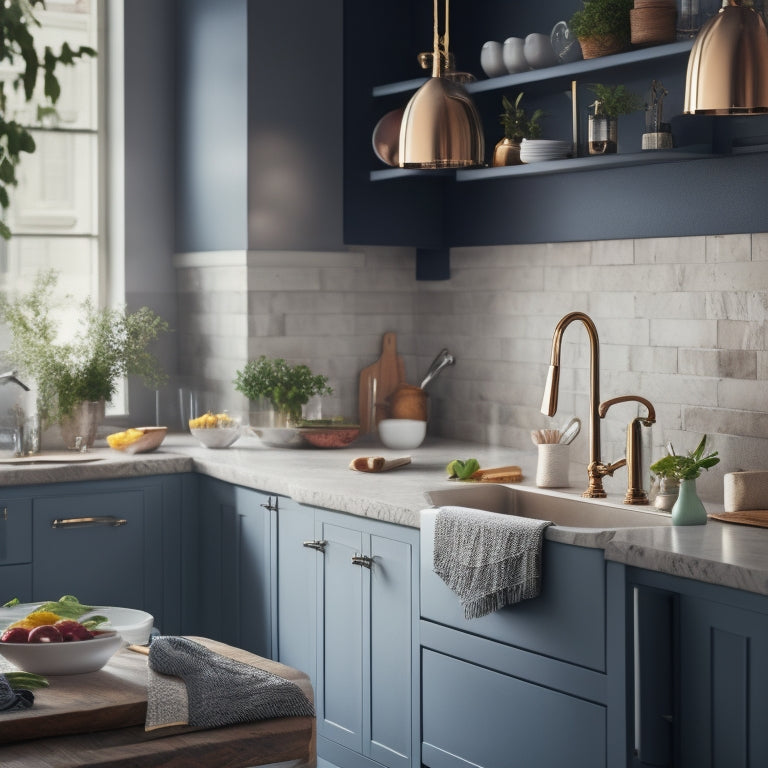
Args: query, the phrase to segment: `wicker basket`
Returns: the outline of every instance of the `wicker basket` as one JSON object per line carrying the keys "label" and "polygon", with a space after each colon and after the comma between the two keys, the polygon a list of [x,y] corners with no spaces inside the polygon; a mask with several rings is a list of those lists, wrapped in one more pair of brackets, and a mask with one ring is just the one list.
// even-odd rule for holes
{"label": "wicker basket", "polygon": [[631,33],[631,41],[633,45],[648,45],[672,42],[676,39],[676,17],[677,13],[675,7],[661,6],[656,6],[637,8],[630,10]]}
{"label": "wicker basket", "polygon": [[625,47],[618,37],[612,36],[583,38],[579,38],[579,41],[584,59],[596,58],[621,52]]}

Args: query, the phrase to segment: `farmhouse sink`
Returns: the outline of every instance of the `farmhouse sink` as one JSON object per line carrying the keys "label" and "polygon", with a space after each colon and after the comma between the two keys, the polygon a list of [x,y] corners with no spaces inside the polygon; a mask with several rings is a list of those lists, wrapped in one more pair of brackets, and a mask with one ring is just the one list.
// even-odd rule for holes
{"label": "farmhouse sink", "polygon": [[649,506],[648,510],[598,500],[540,491],[536,489],[524,489],[492,484],[467,484],[448,489],[431,491],[424,495],[434,507],[457,506],[550,521],[557,525],[577,528],[606,529],[659,526],[670,526],[672,517]]}

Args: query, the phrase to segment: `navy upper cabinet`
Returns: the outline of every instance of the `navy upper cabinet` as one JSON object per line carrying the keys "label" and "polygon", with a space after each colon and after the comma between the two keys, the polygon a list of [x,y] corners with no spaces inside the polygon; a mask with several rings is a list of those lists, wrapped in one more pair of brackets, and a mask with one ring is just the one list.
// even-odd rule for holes
{"label": "navy upper cabinet", "polygon": [[179,0],[177,19],[177,173],[176,251],[259,250],[333,250],[342,247],[342,0],[286,0],[276,3],[247,0]]}
{"label": "navy upper cabinet", "polygon": [[581,136],[585,136],[591,83],[623,84],[644,99],[654,78],[669,90],[664,109],[664,121],[672,121],[678,146],[669,151],[642,151],[643,111],[619,119],[619,155],[587,157],[501,169],[486,168],[457,171],[407,171],[386,166],[375,155],[370,142],[377,121],[388,112],[404,106],[428,73],[418,67],[417,54],[432,49],[432,4],[415,0],[394,0],[385,8],[360,0],[344,0],[344,120],[345,242],[402,245],[424,248],[660,236],[674,236],[764,231],[768,222],[759,185],[768,170],[768,122],[764,117],[682,118],[686,68],[692,40],[682,41],[488,80],[479,64],[482,43],[536,32],[549,34],[557,21],[568,20],[581,5],[580,0],[554,0],[548,3],[515,3],[508,0],[454,0],[450,7],[450,50],[455,54],[457,70],[472,72],[478,80],[468,86],[483,121],[488,165],[494,146],[503,135],[499,122],[502,94],[512,99],[523,91],[525,107],[545,109],[544,138],[572,138],[571,82],[577,81],[577,115]]}

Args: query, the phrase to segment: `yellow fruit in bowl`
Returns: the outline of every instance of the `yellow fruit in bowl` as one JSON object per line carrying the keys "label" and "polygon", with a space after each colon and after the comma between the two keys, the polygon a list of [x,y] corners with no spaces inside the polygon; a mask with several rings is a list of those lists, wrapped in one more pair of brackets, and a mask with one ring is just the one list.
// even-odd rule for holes
{"label": "yellow fruit in bowl", "polygon": [[190,429],[230,428],[238,424],[225,412],[214,414],[210,411],[200,416],[189,420],[189,425]]}
{"label": "yellow fruit in bowl", "polygon": [[145,435],[145,431],[133,428],[130,428],[122,432],[114,433],[107,436],[107,442],[110,447],[120,449],[135,442]]}
{"label": "yellow fruit in bowl", "polygon": [[36,611],[27,615],[26,617],[11,624],[7,627],[8,629],[20,627],[26,629],[32,629],[39,626],[52,625],[62,618],[58,615],[48,611]]}

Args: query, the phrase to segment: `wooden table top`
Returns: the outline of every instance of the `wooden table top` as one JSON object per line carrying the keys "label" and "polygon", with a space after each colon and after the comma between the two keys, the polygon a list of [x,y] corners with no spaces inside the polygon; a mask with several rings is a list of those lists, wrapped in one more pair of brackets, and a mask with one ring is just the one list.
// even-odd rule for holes
{"label": "wooden table top", "polygon": [[[163,728],[146,734],[144,727],[147,705],[147,656],[125,649],[118,652],[101,671],[83,675],[49,676],[50,688],[35,691],[35,704],[32,709],[0,715],[0,762],[4,768],[87,768],[149,768],[153,766],[168,768],[236,768],[288,761],[296,765],[315,765],[315,719],[307,717],[266,720],[229,727],[197,731],[188,727]],[[214,641],[191,637],[216,652],[261,668],[294,682],[313,700],[311,684],[307,675],[284,665]]]}

